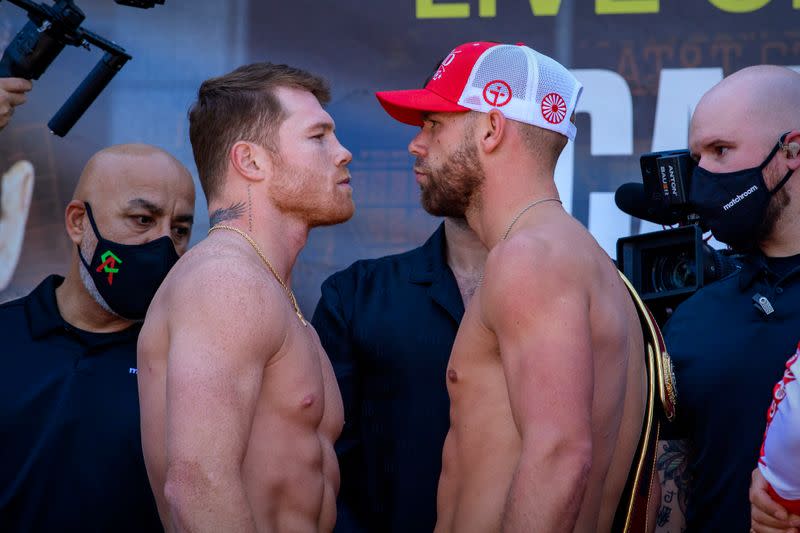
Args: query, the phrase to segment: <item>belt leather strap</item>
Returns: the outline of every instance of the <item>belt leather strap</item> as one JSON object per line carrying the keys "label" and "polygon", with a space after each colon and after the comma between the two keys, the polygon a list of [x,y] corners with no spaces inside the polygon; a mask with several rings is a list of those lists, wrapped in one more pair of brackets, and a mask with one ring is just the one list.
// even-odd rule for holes
{"label": "belt leather strap", "polygon": [[676,397],[671,362],[667,353],[659,326],[648,309],[626,277],[620,272],[620,276],[627,288],[635,305],[642,327],[648,388],[644,420],[640,438],[625,487],[616,511],[612,527],[613,533],[645,533],[653,530],[654,524],[649,520],[651,505],[658,505],[658,501],[651,502],[651,492],[654,484],[660,483],[655,465],[661,423],[665,419],[670,421],[675,417]]}

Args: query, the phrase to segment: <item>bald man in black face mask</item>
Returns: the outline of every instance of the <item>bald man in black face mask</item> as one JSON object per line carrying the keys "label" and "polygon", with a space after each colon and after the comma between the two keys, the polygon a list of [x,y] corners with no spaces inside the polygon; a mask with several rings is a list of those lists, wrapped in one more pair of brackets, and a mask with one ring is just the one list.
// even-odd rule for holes
{"label": "bald man in black face mask", "polygon": [[4,343],[0,360],[0,512],[2,531],[158,531],[162,530],[144,466],[140,437],[136,358],[136,342],[147,307],[168,270],[187,249],[193,220],[194,192],[192,177],[183,165],[168,153],[148,145],[122,145],[104,149],[89,160],[65,214],[66,230],[75,247],[66,278],[51,275],[26,297],[0,305],[0,337]]}
{"label": "bald man in black face mask", "polygon": [[763,438],[771,391],[784,372],[787,358],[795,352],[800,334],[800,180],[797,175],[800,164],[800,74],[784,67],[763,65],[744,68],[721,81],[703,96],[694,110],[689,133],[689,147],[698,165],[692,177],[690,195],[695,210],[717,239],[741,253],[742,269],[698,291],[676,309],[663,331],[675,370],[678,405],[675,423],[664,428],[657,465],[663,480],[659,527],[669,531],[747,531],[751,526],[748,489]]}

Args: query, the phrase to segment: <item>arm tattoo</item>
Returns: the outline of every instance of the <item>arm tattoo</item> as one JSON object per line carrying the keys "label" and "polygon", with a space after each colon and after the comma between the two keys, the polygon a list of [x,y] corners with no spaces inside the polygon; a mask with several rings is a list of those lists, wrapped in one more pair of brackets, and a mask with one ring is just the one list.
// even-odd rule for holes
{"label": "arm tattoo", "polygon": [[672,508],[662,505],[658,511],[657,516],[657,521],[656,525],[659,527],[665,526],[669,521]]}
{"label": "arm tattoo", "polygon": [[245,206],[244,202],[238,202],[227,208],[216,209],[210,216],[210,225],[212,226],[229,220],[236,219],[243,215],[245,210]]}
{"label": "arm tattoo", "polygon": [[[691,477],[688,467],[688,455],[689,451],[688,440],[672,440],[663,442],[662,453],[658,456],[656,466],[665,482],[672,481],[677,489],[677,494],[670,490],[662,494],[664,503],[670,503],[677,498],[681,511],[685,517]],[[665,521],[669,521],[669,513],[666,512]],[[659,515],[659,521],[663,518]]]}

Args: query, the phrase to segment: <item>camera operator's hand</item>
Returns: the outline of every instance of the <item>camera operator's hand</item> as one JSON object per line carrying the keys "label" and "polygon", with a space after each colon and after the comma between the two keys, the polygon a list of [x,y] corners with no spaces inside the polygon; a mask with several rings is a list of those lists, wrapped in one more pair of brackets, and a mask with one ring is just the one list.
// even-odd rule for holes
{"label": "camera operator's hand", "polygon": [[26,102],[27,97],[26,93],[32,89],[32,83],[28,80],[20,78],[0,78],[0,130],[5,127],[13,114],[15,107]]}
{"label": "camera operator's hand", "polygon": [[759,533],[788,532],[796,533],[800,528],[800,517],[790,514],[781,506],[772,500],[767,491],[767,482],[757,467],[753,472],[749,494],[751,505],[751,532]]}

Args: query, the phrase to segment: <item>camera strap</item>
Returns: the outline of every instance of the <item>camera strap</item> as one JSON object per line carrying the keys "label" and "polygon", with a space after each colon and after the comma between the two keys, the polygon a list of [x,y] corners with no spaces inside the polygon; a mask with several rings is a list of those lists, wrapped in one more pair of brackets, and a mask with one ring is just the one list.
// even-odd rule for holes
{"label": "camera strap", "polygon": [[660,502],[651,497],[654,484],[660,483],[655,466],[661,422],[666,418],[669,422],[675,417],[676,397],[671,361],[667,353],[660,329],[653,316],[626,277],[619,271],[621,278],[629,292],[637,310],[643,334],[645,363],[648,387],[644,421],[640,438],[628,477],[615,514],[612,531],[623,533],[636,533],[649,531],[652,525],[650,519]]}

